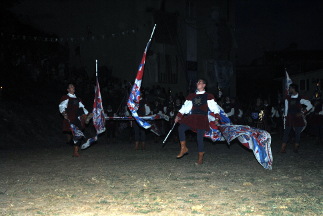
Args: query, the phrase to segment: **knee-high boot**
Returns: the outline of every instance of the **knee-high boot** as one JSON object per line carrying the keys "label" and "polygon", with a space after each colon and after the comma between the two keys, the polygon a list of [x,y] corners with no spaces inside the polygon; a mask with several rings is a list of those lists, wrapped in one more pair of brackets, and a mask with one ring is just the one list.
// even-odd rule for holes
{"label": "knee-high boot", "polygon": [[133,150],[139,150],[139,141],[136,141],[135,144],[135,149]]}
{"label": "knee-high boot", "polygon": [[286,153],[286,143],[282,143],[282,147],[280,151],[277,152],[279,153]]}
{"label": "knee-high boot", "polygon": [[142,150],[145,150],[145,142],[142,142]]}
{"label": "knee-high boot", "polygon": [[186,146],[186,141],[180,141],[181,146],[181,150],[178,156],[177,155],[177,159],[179,159],[183,157],[183,156],[188,154],[188,148]]}
{"label": "knee-high boot", "polygon": [[297,153],[298,153],[299,143],[295,143],[294,152]]}
{"label": "knee-high boot", "polygon": [[74,148],[73,155],[71,156],[76,157],[80,157],[82,156],[78,153],[79,147],[75,145],[74,144]]}
{"label": "knee-high boot", "polygon": [[194,164],[199,165],[203,164],[203,158],[204,152],[199,152],[198,155],[198,162]]}

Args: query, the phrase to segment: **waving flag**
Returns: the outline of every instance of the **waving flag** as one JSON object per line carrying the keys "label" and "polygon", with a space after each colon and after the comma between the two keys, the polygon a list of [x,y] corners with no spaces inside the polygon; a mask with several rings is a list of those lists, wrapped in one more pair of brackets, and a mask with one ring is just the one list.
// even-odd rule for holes
{"label": "waving flag", "polygon": [[136,120],[140,126],[145,128],[146,129],[151,127],[152,126],[140,117],[138,116],[137,111],[139,107],[140,93],[141,84],[143,75],[145,62],[146,56],[147,51],[156,26],[156,23],[155,25],[150,38],[146,46],[142,59],[141,63],[140,63],[136,79],[135,78],[135,82],[132,88],[132,90],[127,103],[128,106],[130,111],[131,111],[132,115]]}
{"label": "waving flag", "polygon": [[248,126],[238,125],[233,125],[227,115],[219,105],[221,120],[221,126],[215,124],[215,115],[210,111],[208,112],[210,131],[205,132],[204,137],[210,138],[213,141],[222,141],[226,140],[230,145],[230,142],[236,138],[246,147],[252,150],[258,162],[266,169],[271,170],[273,161],[271,149],[271,136],[267,131],[261,130],[257,128],[253,128]]}
{"label": "waving flag", "polygon": [[75,125],[71,123],[70,124],[73,137],[73,141],[75,145],[82,137],[85,137],[82,131]]}
{"label": "waving flag", "polygon": [[292,85],[292,81],[289,76],[286,69],[285,70],[285,77],[286,75],[285,80],[285,96],[289,95],[289,87],[291,83]]}
{"label": "waving flag", "polygon": [[95,97],[93,107],[93,124],[96,130],[96,136],[87,140],[87,142],[82,145],[81,148],[82,149],[88,148],[92,143],[98,139],[98,134],[102,133],[106,130],[105,125],[105,119],[104,110],[102,105],[102,101],[99,84],[97,75],[96,77],[96,82]]}
{"label": "waving flag", "polygon": [[93,124],[96,130],[98,136],[98,134],[100,134],[106,130],[105,127],[105,119],[104,110],[102,105],[102,101],[99,84],[98,80],[98,76],[96,79],[96,83],[95,96],[93,107]]}

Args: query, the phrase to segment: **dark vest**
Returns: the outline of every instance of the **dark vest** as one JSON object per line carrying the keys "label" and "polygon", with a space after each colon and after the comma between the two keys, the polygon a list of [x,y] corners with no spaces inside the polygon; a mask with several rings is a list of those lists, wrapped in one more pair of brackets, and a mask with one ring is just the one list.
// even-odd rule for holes
{"label": "dark vest", "polygon": [[227,113],[231,112],[232,105],[230,104],[232,103],[224,103],[223,108],[225,113]]}
{"label": "dark vest", "polygon": [[143,99],[139,101],[139,107],[137,112],[138,116],[145,116],[145,108],[146,100]]}
{"label": "dark vest", "polygon": [[205,115],[207,115],[207,110],[205,110],[201,109],[203,105],[207,104],[207,100],[208,94],[198,94],[193,98],[192,99],[192,103],[193,105],[192,110],[192,114]]}
{"label": "dark vest", "polygon": [[291,114],[296,114],[301,112],[301,106],[300,99],[299,97],[297,98],[290,98],[288,102],[288,113]]}

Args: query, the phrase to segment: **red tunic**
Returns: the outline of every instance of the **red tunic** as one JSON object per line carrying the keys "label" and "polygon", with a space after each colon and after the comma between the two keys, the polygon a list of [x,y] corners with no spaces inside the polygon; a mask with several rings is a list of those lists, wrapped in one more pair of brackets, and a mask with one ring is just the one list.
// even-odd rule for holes
{"label": "red tunic", "polygon": [[285,125],[291,127],[303,127],[305,126],[305,122],[304,121],[303,116],[297,116],[297,114],[301,113],[302,109],[302,105],[300,102],[301,99],[308,99],[304,96],[300,96],[297,98],[291,98],[291,96],[289,95],[285,97],[288,101],[288,113],[287,113]]}
{"label": "red tunic", "polygon": [[[180,123],[183,123],[188,126],[195,130],[198,129],[204,129],[207,131],[211,130],[210,129],[208,117],[208,105],[207,101],[212,99],[216,101],[215,97],[211,94],[205,92],[204,94],[199,94],[193,93],[189,94],[187,98],[185,99],[188,101],[192,101],[192,105],[191,114],[186,116],[179,112],[177,115],[180,119],[181,117]],[[217,112],[216,114],[215,112],[215,117],[219,119],[220,119],[220,117]]]}
{"label": "red tunic", "polygon": [[[77,113],[80,113],[77,111],[80,107],[79,106],[79,102],[81,102],[83,103],[81,99],[77,97],[78,98],[74,98],[67,96],[69,95],[65,95],[61,97],[60,103],[68,99],[68,105],[65,111],[67,113],[68,119],[69,119],[71,123],[75,122],[75,118],[76,118],[81,115]],[[63,123],[63,131],[67,132],[71,132],[71,128],[70,124],[68,120],[64,118]],[[81,117],[81,121],[82,131],[85,127],[85,124],[83,119]]]}

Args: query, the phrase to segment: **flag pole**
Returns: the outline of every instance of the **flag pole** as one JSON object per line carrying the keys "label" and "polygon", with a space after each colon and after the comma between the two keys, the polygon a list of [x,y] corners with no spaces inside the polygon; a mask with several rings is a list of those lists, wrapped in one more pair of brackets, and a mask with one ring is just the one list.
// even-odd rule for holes
{"label": "flag pole", "polygon": [[96,78],[97,76],[97,59],[96,61]]}
{"label": "flag pole", "polygon": [[162,148],[166,145],[166,141],[168,137],[174,128],[176,124],[177,123],[174,123],[171,129],[168,133],[165,139],[164,139]]}
{"label": "flag pole", "polygon": [[154,33],[154,32],[156,25],[157,24],[155,24],[152,32],[150,37],[149,42],[150,42]]}

